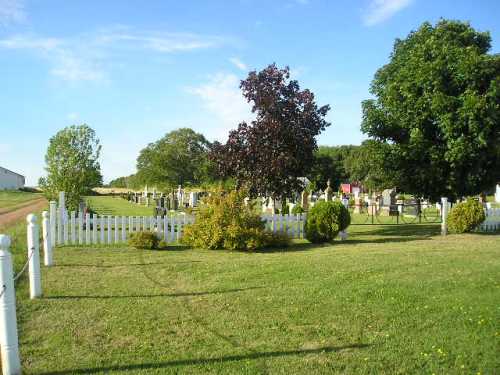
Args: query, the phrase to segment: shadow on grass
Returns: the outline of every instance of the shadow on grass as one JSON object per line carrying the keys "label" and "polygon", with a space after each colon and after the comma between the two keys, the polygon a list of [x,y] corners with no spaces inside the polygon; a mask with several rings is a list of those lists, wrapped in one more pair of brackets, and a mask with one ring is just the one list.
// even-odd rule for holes
{"label": "shadow on grass", "polygon": [[136,266],[150,266],[168,264],[168,265],[177,264],[200,263],[203,261],[179,261],[177,262],[162,262],[140,263],[118,264],[109,265],[93,264],[55,264],[54,267],[58,267],[79,268],[79,267],[86,268],[119,268],[131,266],[135,267]]}
{"label": "shadow on grass", "polygon": [[247,287],[249,288],[244,288],[223,290],[219,290],[203,292],[192,292],[170,293],[157,294],[141,295],[64,295],[48,296],[42,298],[44,299],[53,300],[57,300],[90,299],[110,299],[133,298],[146,298],[169,297],[181,297],[198,296],[231,293],[241,292],[249,290],[260,289],[265,287]]}
{"label": "shadow on grass", "polygon": [[105,367],[85,368],[48,372],[42,373],[48,375],[81,374],[106,373],[113,371],[131,371],[166,368],[176,366],[190,366],[197,365],[218,364],[228,362],[242,361],[249,360],[281,357],[325,353],[331,353],[349,349],[362,349],[369,346],[368,344],[353,344],[349,345],[334,347],[331,346],[314,349],[303,349],[286,351],[258,352],[247,354],[224,356],[225,357],[206,358],[177,360],[160,362],[110,366]]}
{"label": "shadow on grass", "polygon": [[328,247],[332,245],[331,243],[315,243],[306,242],[302,243],[294,243],[289,245],[285,247],[277,247],[259,249],[252,252],[254,253],[272,253],[291,252],[295,252],[306,251],[323,247]]}
{"label": "shadow on grass", "polygon": [[497,232],[472,232],[469,234],[474,234],[484,236],[500,236],[500,231],[495,231]]}
{"label": "shadow on grass", "polygon": [[369,243],[375,244],[378,243],[390,243],[407,242],[419,240],[428,240],[432,237],[440,234],[440,225],[428,224],[400,224],[394,225],[353,226],[349,227],[348,231],[349,235],[348,240],[340,242],[338,240],[331,242],[313,244],[308,242],[291,244],[287,247],[281,247],[262,249],[254,252],[258,253],[297,252],[310,250],[316,248],[335,246],[336,244],[351,245]]}
{"label": "shadow on grass", "polygon": [[417,225],[415,224],[400,224],[398,225],[394,225],[376,226],[372,229],[364,231],[357,231],[353,233],[353,236],[374,236],[403,237],[407,236],[416,237],[422,237],[426,238],[440,234],[440,225],[424,224]]}

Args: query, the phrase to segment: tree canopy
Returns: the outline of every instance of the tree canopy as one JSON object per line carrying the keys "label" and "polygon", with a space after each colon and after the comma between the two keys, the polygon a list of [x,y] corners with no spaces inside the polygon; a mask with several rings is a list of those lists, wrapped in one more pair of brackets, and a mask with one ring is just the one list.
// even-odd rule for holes
{"label": "tree canopy", "polygon": [[202,134],[197,133],[191,129],[187,128],[182,128],[170,132],[156,142],[150,144],[140,152],[137,161],[137,173],[134,177],[136,181],[142,181],[149,184],[157,184],[163,186],[172,186],[188,184],[196,184],[201,182],[208,177],[210,168],[207,156],[210,144]]}
{"label": "tree canopy", "polygon": [[493,186],[500,178],[500,55],[488,54],[491,44],[490,33],[476,31],[467,23],[455,21],[441,20],[434,26],[426,22],[416,31],[412,32],[403,40],[396,40],[389,63],[378,70],[371,85],[371,92],[376,98],[362,102],[363,114],[362,131],[378,142],[384,144],[391,161],[391,167],[399,172],[398,187],[405,191],[437,199],[441,196],[455,197],[476,194]]}
{"label": "tree canopy", "polygon": [[248,102],[252,103],[252,110],[256,115],[256,119],[249,124],[245,122],[240,123],[237,129],[231,131],[226,144],[215,143],[210,154],[217,166],[220,176],[235,178],[238,186],[245,186],[251,196],[288,197],[303,188],[302,183],[298,178],[306,176],[312,166],[317,145],[315,137],[329,125],[325,117],[330,108],[328,105],[318,107],[315,102],[313,93],[307,89],[301,90],[297,81],[290,79],[289,68],[280,69],[273,63],[260,72],[252,71],[240,85],[244,96]]}
{"label": "tree canopy", "polygon": [[47,177],[40,179],[39,184],[44,191],[45,195],[50,199],[56,199],[59,191],[64,191],[66,194],[66,202],[69,209],[76,210],[80,201],[82,195],[89,193],[91,189],[102,184],[102,177],[100,169],[99,159],[101,148],[100,143],[96,135],[94,130],[85,124],[78,126],[74,125],[63,129],[49,140],[49,144],[45,158],[46,165]]}
{"label": "tree canopy", "polygon": [[353,181],[345,165],[346,162],[352,153],[356,151],[359,146],[349,145],[342,145],[340,146],[319,146],[317,150],[315,151],[313,164],[308,175],[307,176],[312,183],[312,187],[314,190],[318,189],[323,190],[326,188],[327,180],[330,179],[331,185],[334,189],[338,189],[341,183],[346,182]]}

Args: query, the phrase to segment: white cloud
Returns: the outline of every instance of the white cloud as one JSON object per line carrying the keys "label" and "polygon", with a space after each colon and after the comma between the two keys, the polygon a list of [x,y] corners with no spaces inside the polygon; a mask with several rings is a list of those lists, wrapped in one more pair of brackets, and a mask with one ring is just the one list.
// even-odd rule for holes
{"label": "white cloud", "polygon": [[367,26],[372,26],[380,23],[385,21],[393,16],[398,12],[410,5],[414,0],[372,0],[363,18],[364,24]]}
{"label": "white cloud", "polygon": [[108,73],[105,68],[109,60],[118,59],[122,60],[125,52],[147,50],[157,53],[178,53],[218,47],[227,41],[223,38],[214,36],[207,36],[185,33],[147,32],[136,32],[122,27],[113,29],[103,30],[70,38],[54,38],[29,35],[21,35],[13,36],[0,40],[0,48],[26,50],[31,51],[51,63],[50,73],[54,76],[66,81],[74,82],[79,81],[86,81],[101,82],[108,81]]}
{"label": "white cloud", "polygon": [[71,82],[85,81],[102,82],[107,80],[106,74],[101,69],[98,62],[75,56],[71,51],[64,50],[60,50],[54,62],[54,66],[50,71],[51,74],[65,81],[73,81]]}
{"label": "white cloud", "polygon": [[243,71],[248,71],[248,69],[247,65],[240,60],[240,59],[236,57],[233,57],[228,60],[239,69]]}
{"label": "white cloud", "polygon": [[26,17],[24,6],[24,2],[21,0],[0,0],[0,25],[6,25],[12,23],[16,23],[25,21]]}
{"label": "white cloud", "polygon": [[251,112],[251,106],[244,98],[239,87],[240,80],[235,74],[219,73],[210,78],[209,82],[193,88],[188,89],[189,92],[201,98],[206,109],[216,117],[219,123],[213,134],[214,138],[221,139],[225,139],[230,129],[235,129],[240,122],[253,120],[256,117]]}
{"label": "white cloud", "polygon": [[67,115],[67,119],[71,121],[74,121],[78,119],[79,117],[78,113],[72,112]]}
{"label": "white cloud", "polygon": [[8,144],[4,143],[0,143],[0,154],[6,154],[12,151],[12,146]]}

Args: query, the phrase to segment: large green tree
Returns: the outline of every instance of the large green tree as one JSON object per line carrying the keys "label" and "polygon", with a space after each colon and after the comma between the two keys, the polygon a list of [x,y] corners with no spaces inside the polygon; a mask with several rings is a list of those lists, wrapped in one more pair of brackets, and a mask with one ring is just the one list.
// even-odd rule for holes
{"label": "large green tree", "polygon": [[210,165],[207,158],[207,154],[210,144],[202,134],[197,133],[191,129],[187,128],[181,128],[168,133],[158,141],[151,143],[141,151],[137,161],[137,172],[135,179],[150,184],[157,184],[163,186],[174,186],[180,184],[197,184],[209,178],[210,172]]}
{"label": "large green tree", "polygon": [[409,192],[423,195],[436,199],[442,196],[454,197],[475,194],[487,189],[500,179],[500,55],[490,54],[491,40],[489,33],[476,31],[467,23],[455,21],[441,20],[434,26],[426,22],[416,31],[412,32],[403,40],[396,40],[389,63],[378,70],[371,85],[371,92],[376,98],[362,102],[363,114],[362,131],[378,142],[384,143],[390,148],[392,167],[400,172],[399,188]]}
{"label": "large green tree", "polygon": [[398,184],[399,178],[398,170],[394,169],[394,162],[393,158],[396,157],[391,151],[391,145],[373,140],[366,140],[359,146],[353,149],[344,160],[343,166],[345,170],[345,174],[349,176],[349,180],[361,182],[364,187],[370,190],[380,191],[386,188],[391,188]]}
{"label": "large green tree", "polygon": [[102,184],[102,177],[100,169],[99,159],[101,148],[100,143],[93,129],[84,124],[78,126],[74,125],[63,129],[49,140],[49,144],[45,158],[46,165],[47,177],[41,178],[39,184],[48,198],[53,199],[57,198],[58,192],[63,191],[66,193],[66,199],[67,207],[72,210],[76,210],[81,199],[82,195],[89,193],[91,189]]}

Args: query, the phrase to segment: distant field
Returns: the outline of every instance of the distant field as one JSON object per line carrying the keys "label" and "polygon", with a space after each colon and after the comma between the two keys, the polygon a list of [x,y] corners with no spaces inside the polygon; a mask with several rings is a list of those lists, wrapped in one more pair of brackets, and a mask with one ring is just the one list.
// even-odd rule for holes
{"label": "distant field", "polygon": [[28,202],[42,197],[42,193],[35,193],[13,190],[6,191],[0,191],[0,214],[11,211],[23,206]]}
{"label": "distant field", "polygon": [[100,215],[112,215],[135,216],[153,216],[153,206],[147,207],[131,203],[121,197],[105,196],[89,196],[84,198],[93,211]]}

